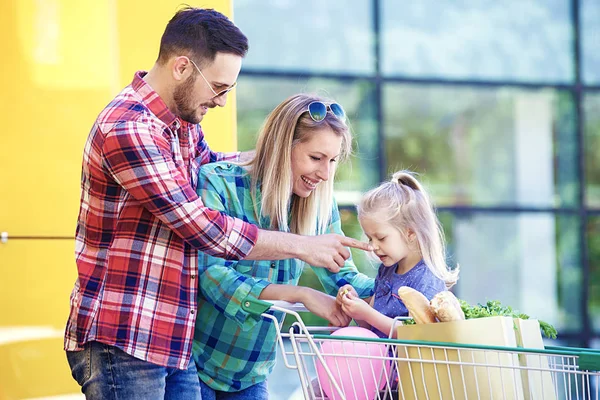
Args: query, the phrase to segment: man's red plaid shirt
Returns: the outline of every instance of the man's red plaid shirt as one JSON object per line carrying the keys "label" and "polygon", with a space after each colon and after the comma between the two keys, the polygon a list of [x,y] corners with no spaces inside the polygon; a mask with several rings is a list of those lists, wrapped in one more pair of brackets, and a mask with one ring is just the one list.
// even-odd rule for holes
{"label": "man's red plaid shirt", "polygon": [[237,158],[238,154],[215,153],[210,150],[199,126],[182,121],[169,111],[165,103],[143,79],[145,73],[137,72],[132,82],[100,114],[90,133],[84,149],[81,200],[76,235],[76,258],[78,277],[71,295],[71,308],[65,335],[65,350],[80,350],[85,342],[96,341],[116,346],[132,356],[167,367],[186,368],[190,359],[197,304],[197,250],[233,261],[244,258],[254,246],[257,236],[257,227],[204,207],[196,192],[198,167],[203,164],[229,158]]}

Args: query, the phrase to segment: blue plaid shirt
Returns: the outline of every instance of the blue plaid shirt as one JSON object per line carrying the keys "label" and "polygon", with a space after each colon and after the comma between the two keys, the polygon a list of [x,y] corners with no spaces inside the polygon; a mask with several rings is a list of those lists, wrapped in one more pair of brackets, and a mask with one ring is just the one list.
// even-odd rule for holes
{"label": "blue plaid shirt", "polygon": [[[199,301],[193,346],[193,360],[197,363],[199,378],[213,389],[227,392],[243,390],[266,379],[274,367],[276,352],[276,328],[270,320],[247,313],[240,306],[248,296],[258,298],[263,289],[271,283],[297,285],[305,263],[296,259],[275,261],[225,260],[200,252],[199,259]],[[251,178],[243,167],[225,162],[204,165],[200,171],[198,193],[207,207],[224,212],[268,230],[270,222],[268,218],[257,218],[251,194]],[[350,283],[362,298],[373,294],[374,281],[358,271],[350,258],[341,270],[334,274],[323,268],[312,268],[328,293],[334,296],[340,287]],[[333,204],[331,221],[327,233],[342,233],[338,204]]]}

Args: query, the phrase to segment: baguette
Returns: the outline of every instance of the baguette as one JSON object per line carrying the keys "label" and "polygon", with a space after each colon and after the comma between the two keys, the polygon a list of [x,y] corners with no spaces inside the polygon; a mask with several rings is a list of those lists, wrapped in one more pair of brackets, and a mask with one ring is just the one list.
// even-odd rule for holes
{"label": "baguette", "polygon": [[421,293],[414,289],[406,286],[403,286],[398,289],[398,294],[400,298],[405,305],[409,312],[409,315],[414,319],[415,323],[420,324],[434,323],[437,322],[434,314],[431,308],[429,300]]}
{"label": "baguette", "polygon": [[458,300],[451,291],[442,291],[433,297],[430,303],[432,309],[435,315],[440,322],[445,322],[461,320],[465,320],[465,316]]}

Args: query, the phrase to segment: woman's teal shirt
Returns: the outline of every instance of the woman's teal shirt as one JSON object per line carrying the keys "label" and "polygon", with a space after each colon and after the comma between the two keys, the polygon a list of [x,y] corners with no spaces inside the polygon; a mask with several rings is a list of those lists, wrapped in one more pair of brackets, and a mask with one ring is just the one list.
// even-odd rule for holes
{"label": "woman's teal shirt", "polygon": [[[297,285],[305,263],[295,258],[277,261],[229,261],[199,252],[199,300],[193,347],[193,359],[197,365],[199,376],[206,384],[216,390],[229,392],[242,390],[266,379],[274,367],[276,352],[276,328],[272,321],[246,312],[240,306],[247,297],[258,298],[263,289],[271,283]],[[202,166],[199,173],[198,193],[207,207],[254,224],[267,230],[271,222],[266,218],[257,219],[251,193],[251,178],[243,167],[228,162],[217,162]],[[340,286],[351,284],[362,298],[372,295],[374,281],[358,271],[350,258],[338,273],[332,273],[324,268],[312,267],[327,293],[335,296]],[[332,207],[332,218],[326,233],[342,233],[338,206],[334,203]],[[256,197],[260,200],[260,191]]]}

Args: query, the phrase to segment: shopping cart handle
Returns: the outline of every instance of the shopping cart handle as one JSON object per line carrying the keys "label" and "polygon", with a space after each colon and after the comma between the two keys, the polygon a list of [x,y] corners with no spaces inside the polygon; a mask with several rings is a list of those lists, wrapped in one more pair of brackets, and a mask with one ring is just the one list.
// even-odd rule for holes
{"label": "shopping cart handle", "polygon": [[309,310],[305,307],[303,303],[292,303],[285,301],[270,301],[273,305],[281,308],[285,308],[286,310],[298,312],[309,312]]}
{"label": "shopping cart handle", "polygon": [[274,306],[276,307],[283,308],[289,311],[302,312],[306,312],[308,311],[302,303],[292,303],[284,301],[265,301],[255,298],[247,297],[242,303],[242,308],[243,310],[252,314],[259,315],[269,310]]}

